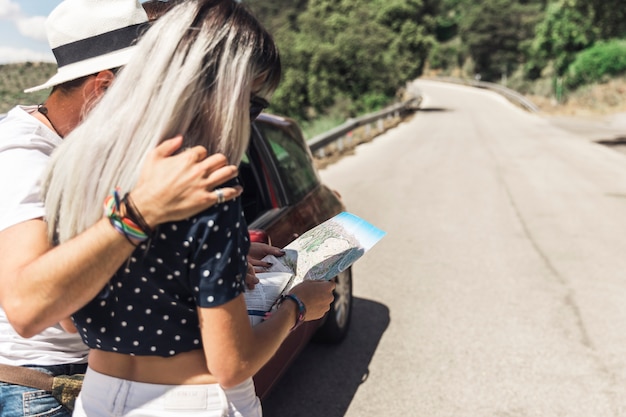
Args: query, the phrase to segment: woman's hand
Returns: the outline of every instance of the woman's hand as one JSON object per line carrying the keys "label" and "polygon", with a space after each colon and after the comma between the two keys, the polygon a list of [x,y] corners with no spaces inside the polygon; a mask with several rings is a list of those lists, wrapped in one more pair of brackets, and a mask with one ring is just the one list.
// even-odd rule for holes
{"label": "woman's hand", "polygon": [[330,310],[330,304],[334,301],[334,296],[333,292],[335,288],[336,284],[333,280],[329,281],[322,281],[306,280],[295,286],[290,292],[298,297],[302,302],[306,308],[306,313],[303,321],[310,321],[322,318]]}
{"label": "woman's hand", "polygon": [[261,260],[268,255],[273,255],[277,257],[283,256],[285,252],[281,249],[261,242],[251,242],[250,249],[248,255],[248,269],[245,281],[247,289],[254,289],[255,285],[258,284],[259,280],[256,276],[256,272],[262,272],[267,268],[269,268],[272,264]]}
{"label": "woman's hand", "polygon": [[272,246],[265,243],[257,242],[251,242],[251,243],[248,255],[248,263],[251,264],[256,272],[263,272],[267,268],[271,267],[273,264],[261,260],[268,255],[272,255],[276,257],[281,257],[285,253],[283,249]]}
{"label": "woman's hand", "polygon": [[245,284],[247,289],[252,290],[254,289],[259,282],[258,276],[257,278],[256,275],[253,265],[250,263],[250,259],[248,259],[247,272],[246,271]]}

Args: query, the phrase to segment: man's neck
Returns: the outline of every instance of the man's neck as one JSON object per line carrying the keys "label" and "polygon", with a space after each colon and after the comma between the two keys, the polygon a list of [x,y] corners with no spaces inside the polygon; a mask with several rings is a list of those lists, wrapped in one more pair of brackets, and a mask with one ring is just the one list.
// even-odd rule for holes
{"label": "man's neck", "polygon": [[33,115],[61,137],[65,136],[74,129],[80,120],[81,111],[83,107],[84,101],[79,98],[83,96],[77,94],[63,95],[57,92],[53,92],[46,101],[38,106],[38,111]]}
{"label": "man's neck", "polygon": [[[45,103],[43,103],[38,105],[37,109],[38,117],[36,117],[40,120],[58,135],[61,137],[65,136],[64,135],[60,133],[58,129],[56,128],[54,123],[49,115],[49,111]],[[40,119],[42,115],[45,120]]]}

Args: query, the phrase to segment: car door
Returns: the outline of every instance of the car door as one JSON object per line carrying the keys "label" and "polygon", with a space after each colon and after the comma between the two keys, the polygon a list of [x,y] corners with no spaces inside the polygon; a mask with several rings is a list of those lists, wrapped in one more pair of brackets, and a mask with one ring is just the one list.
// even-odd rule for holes
{"label": "car door", "polygon": [[[249,148],[239,168],[241,182],[244,188],[242,199],[243,209],[250,229],[262,230],[269,238],[273,246],[284,247],[296,237],[345,209],[335,193],[322,184],[313,163],[312,155],[295,122],[285,119],[267,115],[262,115],[254,124]],[[270,361],[256,374],[254,379],[258,397],[263,399],[300,351],[304,348],[318,328],[321,321],[306,323],[290,334]]]}
{"label": "car door", "polygon": [[[240,169],[244,192],[244,213],[251,229],[263,229],[269,236],[274,246],[283,247],[301,234],[345,209],[337,195],[322,183],[314,166],[311,153],[297,125],[291,120],[263,114],[254,124],[251,143]],[[246,194],[246,187],[256,187],[255,195]]]}

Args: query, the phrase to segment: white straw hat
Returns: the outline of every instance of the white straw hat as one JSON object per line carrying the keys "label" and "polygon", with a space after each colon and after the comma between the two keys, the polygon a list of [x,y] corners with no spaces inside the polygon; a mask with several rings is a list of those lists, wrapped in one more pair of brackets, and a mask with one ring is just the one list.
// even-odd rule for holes
{"label": "white straw hat", "polygon": [[105,70],[119,67],[128,63],[136,40],[148,24],[148,17],[138,0],[64,0],[49,14],[45,25],[49,44],[55,56],[58,68],[57,73],[44,84],[24,90],[30,92],[44,89]]}

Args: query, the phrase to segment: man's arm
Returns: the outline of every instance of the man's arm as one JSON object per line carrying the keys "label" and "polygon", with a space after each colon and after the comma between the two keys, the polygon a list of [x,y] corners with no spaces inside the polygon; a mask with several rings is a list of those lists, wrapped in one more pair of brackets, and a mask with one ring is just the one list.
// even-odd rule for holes
{"label": "man's arm", "polygon": [[[135,249],[125,238],[113,228],[108,219],[104,218],[79,235],[57,247],[51,248],[47,236],[47,224],[41,219],[35,219],[16,224],[0,232],[0,302],[11,324],[21,336],[30,337],[68,317],[96,296],[110,278]],[[172,156],[182,143],[181,137],[164,142],[148,156],[137,185],[130,195],[148,223],[153,226],[162,223],[186,218],[215,204],[218,196],[212,191],[220,184],[235,177],[237,173],[236,167],[228,165],[224,155],[213,155],[207,158],[205,148],[196,147]],[[233,188],[227,187],[222,190],[226,199],[234,198],[242,192],[240,187]]]}
{"label": "man's arm", "polygon": [[21,336],[30,337],[69,316],[97,295],[117,269],[132,252],[134,247],[110,225],[108,219],[102,219],[95,225],[80,235],[64,244],[54,248],[50,247],[47,237],[46,223],[39,219],[20,223],[0,232],[0,251],[3,255],[0,264],[0,301],[9,321]]}

